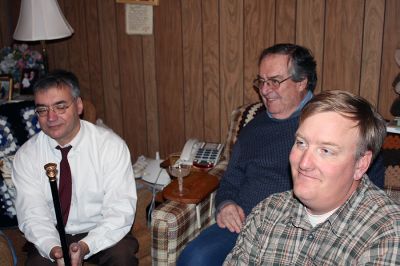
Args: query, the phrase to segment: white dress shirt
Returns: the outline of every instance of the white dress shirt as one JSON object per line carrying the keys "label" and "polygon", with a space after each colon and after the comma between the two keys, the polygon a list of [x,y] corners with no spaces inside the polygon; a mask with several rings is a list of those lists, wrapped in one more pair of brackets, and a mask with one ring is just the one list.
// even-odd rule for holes
{"label": "white dress shirt", "polygon": [[[72,175],[72,195],[70,211],[65,230],[67,234],[89,233],[82,241],[88,244],[90,251],[86,258],[117,243],[130,231],[135,216],[137,197],[135,182],[129,150],[124,141],[112,131],[81,120],[81,127],[77,135],[67,146],[72,145],[68,158]],[[44,165],[51,162],[56,163],[60,170],[61,152],[55,148],[58,144],[55,140],[40,132],[26,142],[17,152],[14,160],[12,178],[17,190],[16,206],[19,228],[24,233],[27,240],[35,244],[41,255],[49,259],[50,250],[55,246],[60,246],[59,236],[55,226],[56,220],[52,196],[49,181],[44,169]]]}

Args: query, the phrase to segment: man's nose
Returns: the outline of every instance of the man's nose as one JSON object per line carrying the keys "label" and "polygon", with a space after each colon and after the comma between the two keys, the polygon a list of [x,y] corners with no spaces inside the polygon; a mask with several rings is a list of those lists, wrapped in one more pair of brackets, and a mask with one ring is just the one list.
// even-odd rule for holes
{"label": "man's nose", "polygon": [[47,113],[47,119],[50,120],[56,120],[58,117],[57,113],[51,108],[50,107]]}
{"label": "man's nose", "polygon": [[271,90],[271,89],[267,82],[263,82],[260,87],[259,89],[261,93],[261,94],[265,94],[269,91]]}
{"label": "man's nose", "polygon": [[263,83],[262,84],[259,89],[262,94],[264,94],[264,95],[268,93],[268,92],[275,91],[275,89],[272,83],[267,81]]}
{"label": "man's nose", "polygon": [[305,170],[312,169],[314,164],[314,157],[311,150],[309,149],[305,149],[302,153],[300,158],[299,165],[301,169]]}

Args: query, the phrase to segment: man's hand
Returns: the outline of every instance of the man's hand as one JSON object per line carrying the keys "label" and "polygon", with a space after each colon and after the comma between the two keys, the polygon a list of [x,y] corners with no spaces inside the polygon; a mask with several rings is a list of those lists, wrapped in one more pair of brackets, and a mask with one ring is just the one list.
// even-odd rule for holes
{"label": "man's hand", "polygon": [[72,243],[69,248],[71,262],[71,266],[78,266],[82,265],[83,260],[85,255],[89,253],[89,249],[88,245],[84,242],[82,241],[77,242],[79,243]]}
{"label": "man's hand", "polygon": [[229,203],[222,208],[217,215],[217,222],[218,226],[222,228],[226,228],[230,231],[233,232],[240,233],[242,227],[245,219],[245,215],[243,209],[238,205],[233,203]]}
{"label": "man's hand", "polygon": [[62,248],[60,246],[56,246],[52,248],[50,252],[50,257],[54,260],[55,260],[58,266],[64,266],[65,264],[63,259],[63,255]]}

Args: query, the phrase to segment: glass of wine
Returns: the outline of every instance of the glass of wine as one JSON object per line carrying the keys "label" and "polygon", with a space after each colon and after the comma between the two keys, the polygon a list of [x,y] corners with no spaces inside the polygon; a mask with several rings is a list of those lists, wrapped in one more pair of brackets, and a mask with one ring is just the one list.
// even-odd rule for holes
{"label": "glass of wine", "polygon": [[178,181],[178,189],[179,190],[175,191],[179,196],[183,196],[184,194],[188,192],[188,189],[183,187],[183,178],[189,175],[191,169],[191,165],[177,163],[169,166],[169,171],[171,175],[177,177]]}

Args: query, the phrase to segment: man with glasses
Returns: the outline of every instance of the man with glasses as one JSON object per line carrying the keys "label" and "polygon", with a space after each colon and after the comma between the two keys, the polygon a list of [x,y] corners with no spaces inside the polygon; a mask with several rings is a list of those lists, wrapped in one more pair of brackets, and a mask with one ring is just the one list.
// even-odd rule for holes
{"label": "man with glasses", "polygon": [[[184,249],[178,260],[178,265],[221,265],[227,255],[231,251],[242,228],[246,217],[257,203],[275,193],[286,191],[292,189],[289,161],[289,154],[298,125],[299,114],[308,101],[312,99],[317,80],[316,67],[316,62],[308,49],[298,45],[290,44],[277,44],[262,51],[258,62],[259,72],[254,82],[254,87],[258,89],[261,98],[266,108],[266,112],[262,112],[253,119],[247,126],[242,129],[237,141],[234,146],[227,169],[223,176],[215,198],[216,210],[216,223],[205,230]],[[371,169],[370,177],[378,186],[383,187],[384,170],[381,157],[376,166]]]}
{"label": "man with glasses", "polygon": [[138,242],[130,232],[136,211],[137,196],[129,149],[123,140],[110,130],[92,124],[79,118],[83,108],[78,81],[74,74],[60,70],[50,73],[36,82],[33,89],[37,116],[42,131],[27,141],[15,155],[12,178],[17,190],[16,207],[19,227],[28,241],[26,245],[28,256],[26,265],[60,265],[63,255],[56,225],[55,211],[49,182],[43,166],[50,162],[59,164],[58,173],[60,202],[69,250],[72,265],[81,265],[84,259],[101,265],[137,265],[138,261],[135,255],[138,249]]}

